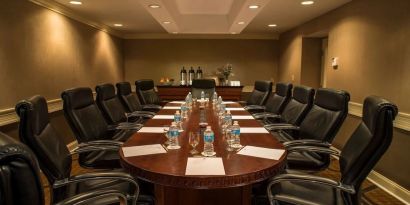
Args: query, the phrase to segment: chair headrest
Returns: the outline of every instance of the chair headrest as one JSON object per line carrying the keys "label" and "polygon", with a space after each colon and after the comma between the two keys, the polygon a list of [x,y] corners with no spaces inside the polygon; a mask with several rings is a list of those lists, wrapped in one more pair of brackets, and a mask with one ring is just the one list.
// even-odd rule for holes
{"label": "chair headrest", "polygon": [[116,84],[117,90],[117,94],[120,95],[128,95],[132,92],[131,90],[131,86],[129,82],[120,82]]}
{"label": "chair headrest", "polygon": [[30,98],[31,99],[21,101],[17,104],[15,109],[17,114],[22,118],[23,117],[21,115],[23,111],[28,112],[30,112],[30,116],[35,119],[20,119],[23,120],[31,120],[29,121],[37,123],[33,125],[33,130],[34,134],[40,134],[50,122],[49,120],[47,103],[44,97],[37,95]]}
{"label": "chair headrest", "polygon": [[291,94],[291,93],[293,86],[291,83],[277,83],[276,86],[275,94],[283,97],[288,96],[292,95]]}
{"label": "chair headrest", "polygon": [[305,104],[312,103],[314,97],[315,91],[314,89],[310,87],[304,86],[298,85],[300,86],[295,86],[293,90],[293,99],[294,99],[301,103]]}
{"label": "chair headrest", "polygon": [[215,80],[213,79],[194,79],[192,83],[192,87],[195,88],[199,88],[208,89],[215,88],[216,86]]}
{"label": "chair headrest", "polygon": [[391,103],[385,99],[375,96],[370,96],[365,99],[363,107],[363,115],[362,119],[365,124],[373,134],[375,130],[378,122],[375,120],[378,119],[378,115],[383,112],[390,111],[394,120],[398,113],[398,109],[396,105],[392,103]]}
{"label": "chair headrest", "polygon": [[103,84],[101,85],[97,85],[95,89],[97,93],[97,97],[98,101],[102,101],[110,99],[116,97],[115,92],[115,87],[111,84]]}
{"label": "chair headrest", "polygon": [[70,107],[68,108],[75,109],[82,108],[87,106],[93,104],[94,102],[93,94],[91,88],[85,87],[82,87],[78,88],[74,88],[65,90],[62,94],[62,98],[64,101],[64,105],[66,105]]}
{"label": "chair headrest", "polygon": [[270,92],[272,91],[272,87],[273,83],[270,81],[255,81],[254,89],[262,92]]}
{"label": "chair headrest", "polygon": [[143,91],[145,90],[149,90],[154,89],[154,84],[153,80],[147,79],[142,79],[144,80],[139,80],[135,82],[136,88]]}
{"label": "chair headrest", "polygon": [[342,110],[347,110],[348,106],[348,102],[350,101],[350,95],[347,91],[330,89],[328,88],[319,88],[316,93],[315,102],[315,104],[321,107],[326,109],[335,111]]}

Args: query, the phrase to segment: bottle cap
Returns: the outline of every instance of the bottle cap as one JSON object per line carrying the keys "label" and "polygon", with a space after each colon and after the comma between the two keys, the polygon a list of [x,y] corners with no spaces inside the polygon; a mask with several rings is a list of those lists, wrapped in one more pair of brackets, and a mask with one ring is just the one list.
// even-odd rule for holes
{"label": "bottle cap", "polygon": [[207,126],[206,129],[211,129],[211,126]]}
{"label": "bottle cap", "polygon": [[178,111],[177,109],[176,114],[180,114],[179,109]]}
{"label": "bottle cap", "polygon": [[225,111],[228,113],[226,114],[231,114],[230,110]]}
{"label": "bottle cap", "polygon": [[238,121],[234,121],[234,125],[238,125]]}
{"label": "bottle cap", "polygon": [[178,124],[176,122],[172,122],[171,125],[172,126],[176,126]]}

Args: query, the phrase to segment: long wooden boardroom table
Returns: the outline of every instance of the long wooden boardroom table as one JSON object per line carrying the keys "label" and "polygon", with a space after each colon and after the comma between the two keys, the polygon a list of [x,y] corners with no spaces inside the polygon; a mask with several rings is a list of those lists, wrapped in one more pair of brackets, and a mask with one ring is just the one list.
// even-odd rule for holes
{"label": "long wooden boardroom table", "polygon": [[[123,153],[120,149],[121,162],[122,166],[129,171],[134,177],[148,181],[153,183],[155,187],[155,199],[157,205],[192,205],[211,204],[215,205],[238,204],[248,205],[251,204],[251,192],[252,184],[263,181],[276,175],[284,169],[286,161],[286,152],[282,155],[280,159],[276,160],[240,155],[233,151],[226,151],[226,144],[220,131],[217,116],[214,111],[211,102],[205,109],[208,125],[210,125],[215,134],[215,140],[214,145],[216,153],[216,157],[222,158],[225,171],[225,175],[220,176],[192,175],[185,175],[188,157],[193,157],[190,153],[192,148],[189,144],[188,135],[189,132],[199,132],[200,128],[199,123],[199,116],[200,110],[198,105],[194,105],[190,113],[190,118],[183,123],[184,132],[179,135],[179,141],[181,148],[177,150],[169,150],[165,153],[132,157],[124,157]],[[283,145],[279,142],[269,133],[241,133],[241,144],[269,148],[280,149],[284,149]],[[155,144],[163,144],[167,139],[163,133],[141,133],[137,132],[122,146],[126,147]],[[144,126],[149,127],[161,127],[171,124],[172,119],[149,119]],[[263,127],[260,122],[254,119],[248,119],[244,120],[238,120],[241,127]],[[173,115],[176,110],[170,109],[162,109],[156,115]],[[236,111],[231,111],[232,115],[250,115],[246,110],[238,110]],[[203,149],[203,140],[201,135],[200,142],[196,149],[201,152]],[[242,107],[237,103],[232,103],[225,106],[239,108]],[[169,103],[165,106],[180,106],[180,104]]]}

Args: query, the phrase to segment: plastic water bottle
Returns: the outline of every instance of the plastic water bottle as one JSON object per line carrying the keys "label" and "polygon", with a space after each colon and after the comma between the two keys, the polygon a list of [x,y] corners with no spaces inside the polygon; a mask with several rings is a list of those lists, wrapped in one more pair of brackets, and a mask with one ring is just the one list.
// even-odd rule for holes
{"label": "plastic water bottle", "polygon": [[240,127],[238,123],[238,121],[234,121],[234,123],[231,127],[231,136],[233,137],[234,141],[232,147],[235,148],[240,148],[243,146],[240,143]]}
{"label": "plastic water bottle", "polygon": [[179,139],[179,130],[176,122],[172,122],[172,123],[169,129],[168,134],[169,139],[170,143],[169,144],[167,147],[167,149],[180,149],[181,147],[180,148],[178,137]]}
{"label": "plastic water bottle", "polygon": [[202,153],[203,156],[207,156],[208,157],[213,156],[217,153],[214,152],[214,144],[213,146],[214,138],[214,133],[211,128],[211,126],[207,126],[207,127],[204,133],[204,151]]}
{"label": "plastic water bottle", "polygon": [[223,102],[222,97],[220,95],[218,98],[218,104],[220,104],[220,106]]}
{"label": "plastic water bottle", "polygon": [[181,120],[181,115],[179,111],[177,110],[174,115],[174,122],[176,122],[178,124]]}
{"label": "plastic water bottle", "polygon": [[224,116],[224,124],[228,126],[231,125],[232,125],[232,116],[230,111],[228,110],[227,110]]}
{"label": "plastic water bottle", "polygon": [[213,107],[216,108],[217,101],[218,97],[216,92],[214,92],[213,95],[212,99]]}
{"label": "plastic water bottle", "polygon": [[181,116],[184,120],[185,119],[188,117],[188,106],[186,102],[182,104],[181,107]]}
{"label": "plastic water bottle", "polygon": [[201,91],[201,101],[204,101],[205,99],[205,95],[204,91]]}

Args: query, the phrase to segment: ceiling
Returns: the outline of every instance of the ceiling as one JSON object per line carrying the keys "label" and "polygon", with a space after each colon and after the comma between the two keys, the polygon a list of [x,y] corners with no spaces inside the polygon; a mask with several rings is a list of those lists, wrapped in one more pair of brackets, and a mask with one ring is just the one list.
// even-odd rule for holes
{"label": "ceiling", "polygon": [[[314,0],[315,4],[306,6],[300,4],[302,0],[114,0],[81,0],[83,5],[75,5],[69,4],[70,0],[48,0],[57,2],[75,13],[90,21],[94,21],[107,26],[126,36],[149,34],[161,35],[162,34],[199,34],[203,35],[216,34],[246,34],[277,35],[310,20],[351,1],[352,0]],[[249,5],[259,5],[258,9],[250,9]],[[160,8],[150,8],[149,5],[160,5]],[[268,24],[277,24],[277,27],[268,27]],[[118,23],[124,25],[121,27],[113,27]],[[171,23],[165,24],[166,20]],[[238,24],[238,22],[243,22],[243,24]]]}

